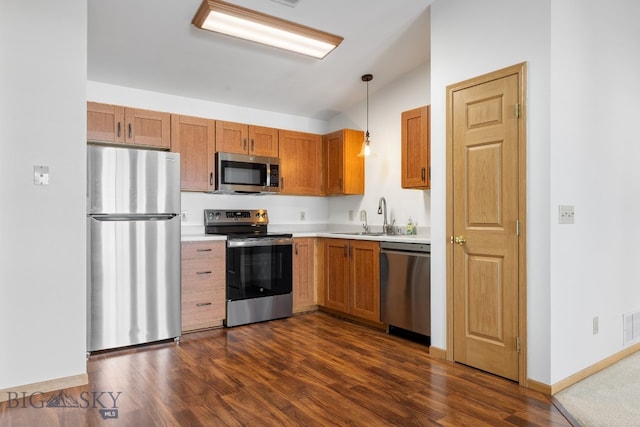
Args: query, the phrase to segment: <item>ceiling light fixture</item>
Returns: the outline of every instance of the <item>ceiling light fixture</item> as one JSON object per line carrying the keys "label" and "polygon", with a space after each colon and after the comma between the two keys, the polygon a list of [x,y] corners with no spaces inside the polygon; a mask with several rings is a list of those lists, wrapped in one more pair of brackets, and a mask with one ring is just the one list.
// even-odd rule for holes
{"label": "ceiling light fixture", "polygon": [[361,150],[358,155],[359,157],[363,157],[371,155],[370,141],[369,138],[370,136],[368,128],[369,114],[369,88],[368,90],[369,83],[373,78],[373,74],[366,74],[361,77],[362,81],[366,82],[367,86],[366,107],[366,129],[365,138],[362,144]]}
{"label": "ceiling light fixture", "polygon": [[321,31],[235,5],[218,0],[204,0],[193,19],[192,24],[199,28],[232,36],[322,59],[342,42],[344,38]]}

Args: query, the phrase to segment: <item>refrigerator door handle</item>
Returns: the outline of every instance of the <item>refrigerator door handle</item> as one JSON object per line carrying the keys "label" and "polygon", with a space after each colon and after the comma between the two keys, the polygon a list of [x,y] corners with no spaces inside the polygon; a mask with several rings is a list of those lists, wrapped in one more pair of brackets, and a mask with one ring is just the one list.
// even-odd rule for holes
{"label": "refrigerator door handle", "polygon": [[176,214],[113,214],[95,214],[90,216],[97,221],[166,221],[174,218],[178,215]]}

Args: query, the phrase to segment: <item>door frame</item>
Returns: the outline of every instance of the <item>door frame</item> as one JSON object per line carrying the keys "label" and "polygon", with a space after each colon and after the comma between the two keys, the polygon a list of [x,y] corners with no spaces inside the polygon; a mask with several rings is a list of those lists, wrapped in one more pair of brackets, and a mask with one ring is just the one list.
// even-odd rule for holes
{"label": "door frame", "polygon": [[[526,79],[527,62],[524,62],[447,86],[446,103],[446,236],[454,236],[453,221],[453,95],[457,91],[511,75],[518,75],[520,114],[520,122],[518,132],[518,215],[520,223],[518,251],[518,290],[519,294],[518,303],[518,332],[520,339],[520,350],[518,355],[519,367],[518,381],[520,385],[527,386],[527,314],[526,257],[526,152]],[[453,361],[454,332],[453,291],[453,243],[448,243],[446,254],[446,360]]]}

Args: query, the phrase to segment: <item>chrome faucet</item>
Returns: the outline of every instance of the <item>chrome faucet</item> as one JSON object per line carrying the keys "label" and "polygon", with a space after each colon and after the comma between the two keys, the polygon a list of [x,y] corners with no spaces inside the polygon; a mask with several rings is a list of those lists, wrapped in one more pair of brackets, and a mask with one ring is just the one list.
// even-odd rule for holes
{"label": "chrome faucet", "polygon": [[388,229],[389,227],[387,219],[387,207],[386,200],[383,196],[379,199],[378,214],[383,214],[383,233],[388,233]]}

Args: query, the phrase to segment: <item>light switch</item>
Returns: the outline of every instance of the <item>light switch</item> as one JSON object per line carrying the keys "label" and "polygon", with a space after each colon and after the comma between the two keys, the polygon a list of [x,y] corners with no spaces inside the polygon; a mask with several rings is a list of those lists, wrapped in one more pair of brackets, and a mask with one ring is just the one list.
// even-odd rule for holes
{"label": "light switch", "polygon": [[559,208],[559,224],[574,224],[574,206],[560,205]]}
{"label": "light switch", "polygon": [[49,183],[49,167],[47,166],[34,166],[34,185],[48,185]]}

